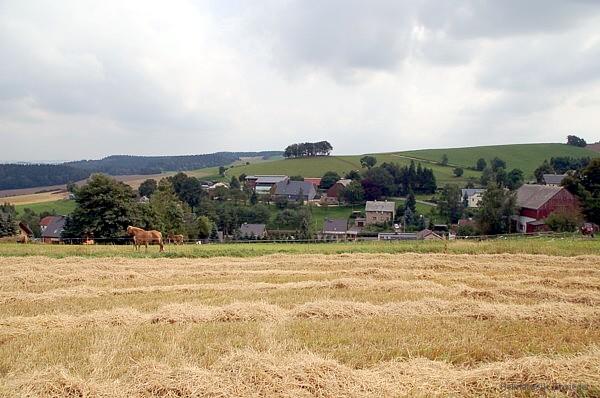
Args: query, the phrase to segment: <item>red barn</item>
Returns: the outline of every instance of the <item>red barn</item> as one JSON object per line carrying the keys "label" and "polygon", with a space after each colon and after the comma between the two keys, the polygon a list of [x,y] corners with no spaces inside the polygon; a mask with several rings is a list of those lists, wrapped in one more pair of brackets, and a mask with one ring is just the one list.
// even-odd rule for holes
{"label": "red barn", "polygon": [[559,186],[539,185],[533,185],[525,184],[518,189],[517,194],[517,206],[519,209],[519,216],[515,217],[517,231],[528,233],[546,230],[545,219],[551,214],[556,211],[576,212],[580,211],[578,199],[564,188]]}

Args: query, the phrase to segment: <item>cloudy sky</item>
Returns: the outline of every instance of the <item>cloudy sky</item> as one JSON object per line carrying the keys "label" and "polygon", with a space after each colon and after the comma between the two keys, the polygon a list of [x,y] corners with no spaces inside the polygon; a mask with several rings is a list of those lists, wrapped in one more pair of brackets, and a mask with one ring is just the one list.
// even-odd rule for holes
{"label": "cloudy sky", "polygon": [[596,0],[389,0],[242,0],[173,1],[0,0],[0,160],[64,160],[101,157],[112,154],[186,154],[230,150],[256,150],[279,149],[292,142],[328,139],[338,154],[522,142],[562,142],[570,132],[595,142],[600,139],[600,1]]}

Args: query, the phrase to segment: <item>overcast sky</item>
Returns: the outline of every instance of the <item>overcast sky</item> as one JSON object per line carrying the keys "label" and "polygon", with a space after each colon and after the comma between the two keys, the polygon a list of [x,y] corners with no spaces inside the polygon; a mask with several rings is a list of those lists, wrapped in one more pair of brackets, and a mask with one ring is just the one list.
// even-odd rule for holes
{"label": "overcast sky", "polygon": [[600,140],[600,0],[443,0],[385,1],[373,0],[173,1],[0,0],[0,160],[64,160],[101,157],[112,154],[193,154],[227,150],[243,151],[281,149],[289,143],[325,139],[331,142],[337,154],[346,154],[439,147],[529,142],[563,142],[570,132],[592,141]]}

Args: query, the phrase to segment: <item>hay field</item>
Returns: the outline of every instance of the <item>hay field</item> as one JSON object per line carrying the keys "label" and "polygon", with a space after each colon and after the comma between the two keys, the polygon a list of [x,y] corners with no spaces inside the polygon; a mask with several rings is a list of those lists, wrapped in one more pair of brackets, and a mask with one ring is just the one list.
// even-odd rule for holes
{"label": "hay field", "polygon": [[599,396],[600,390],[600,256],[589,255],[569,257],[520,254],[350,254],[271,255],[258,257],[164,258],[0,257],[0,396],[34,397],[94,397],[281,396],[291,397],[434,396]]}

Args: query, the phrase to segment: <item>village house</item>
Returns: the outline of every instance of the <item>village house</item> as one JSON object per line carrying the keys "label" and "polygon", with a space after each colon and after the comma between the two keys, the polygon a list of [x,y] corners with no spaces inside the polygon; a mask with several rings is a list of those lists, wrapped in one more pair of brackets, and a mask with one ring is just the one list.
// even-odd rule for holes
{"label": "village house", "polygon": [[329,204],[338,204],[340,195],[343,189],[347,187],[353,180],[347,179],[340,179],[334,184],[326,191],[326,195],[322,199],[322,203]]}
{"label": "village house", "polygon": [[240,228],[238,233],[238,237],[242,239],[263,239],[267,237],[267,232],[265,224],[253,224],[245,223],[240,226]]}
{"label": "village house", "polygon": [[322,240],[333,241],[337,241],[356,240],[358,229],[350,229],[348,226],[348,221],[343,219],[326,219],[323,228],[322,232],[318,234],[318,239]]}
{"label": "village house", "polygon": [[483,194],[485,191],[485,189],[480,189],[468,188],[466,189],[461,189],[461,197],[466,204],[470,208],[475,208],[479,207],[479,204],[482,199]]}
{"label": "village house", "polygon": [[554,186],[561,186],[563,179],[568,176],[565,174],[543,174],[543,182],[545,185]]}
{"label": "village house", "polygon": [[63,217],[59,216],[46,216],[41,219],[39,223],[41,233],[42,232],[44,232],[49,225],[56,221],[61,219]]}
{"label": "village house", "polygon": [[61,216],[52,216],[53,218],[49,224],[43,229],[41,237],[43,243],[60,243],[62,239],[61,236],[65,226],[66,218]]}
{"label": "village house", "polygon": [[277,183],[289,180],[289,177],[284,175],[256,175],[254,176],[246,176],[245,181],[246,185],[250,188],[254,190],[258,194],[270,194],[273,188]]}
{"label": "village house", "polygon": [[312,183],[304,181],[292,181],[288,179],[287,180],[276,183],[272,190],[272,194],[276,197],[282,197],[287,199],[296,201],[301,200],[307,201],[312,200],[315,198],[317,192],[315,187]]}
{"label": "village house", "polygon": [[365,225],[381,224],[388,223],[392,222],[394,220],[396,207],[395,202],[385,201],[367,201],[365,207]]}
{"label": "village house", "polygon": [[517,232],[529,233],[547,230],[545,219],[554,212],[559,211],[571,211],[576,212],[580,211],[578,199],[572,194],[562,187],[550,185],[536,185],[526,184],[517,189],[517,207],[520,213],[512,218],[515,228]]}

